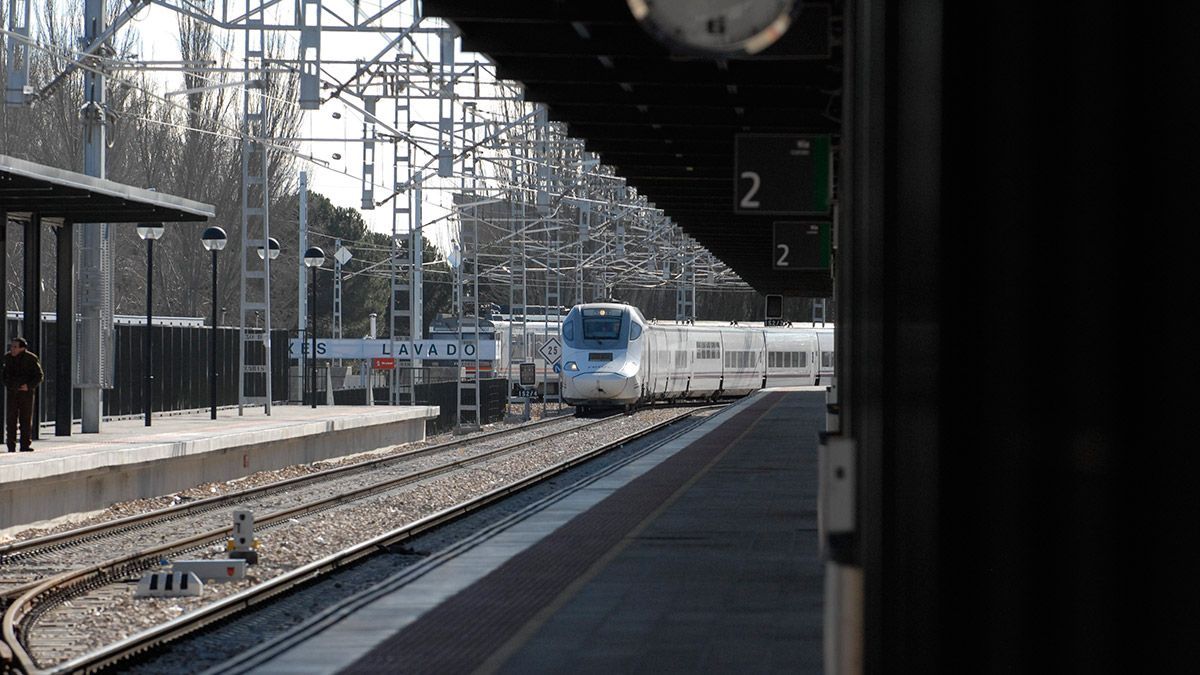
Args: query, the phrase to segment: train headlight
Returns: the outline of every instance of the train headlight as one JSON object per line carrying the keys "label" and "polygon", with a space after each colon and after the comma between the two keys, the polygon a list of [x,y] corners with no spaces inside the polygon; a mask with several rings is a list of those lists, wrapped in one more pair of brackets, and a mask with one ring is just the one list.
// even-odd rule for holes
{"label": "train headlight", "polygon": [[572,361],[568,361],[565,365],[565,369],[569,371],[578,371],[579,368],[576,362]]}

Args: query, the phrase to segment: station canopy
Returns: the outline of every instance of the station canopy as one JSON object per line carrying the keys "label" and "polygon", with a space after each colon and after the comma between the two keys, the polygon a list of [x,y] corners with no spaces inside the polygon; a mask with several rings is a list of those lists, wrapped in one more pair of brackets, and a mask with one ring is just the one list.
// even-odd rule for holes
{"label": "station canopy", "polygon": [[550,119],[566,123],[570,135],[584,139],[587,146],[689,234],[725,262],[760,292],[818,296],[831,296],[832,283],[828,271],[778,271],[772,267],[772,226],[779,216],[735,215],[735,137],[739,134],[831,134],[835,145],[839,134],[842,80],[841,3],[805,3],[788,32],[775,44],[753,57],[719,59],[674,54],[639,25],[623,0],[564,2],[560,0],[425,0],[423,13],[447,20],[462,33],[463,49],[483,54],[496,65],[498,76],[523,83],[527,100],[547,105]]}
{"label": "station canopy", "polygon": [[215,216],[215,208],[211,205],[167,194],[43,165],[0,154],[0,211],[11,217],[37,212],[43,218],[68,220],[72,222],[158,222],[203,221]]}

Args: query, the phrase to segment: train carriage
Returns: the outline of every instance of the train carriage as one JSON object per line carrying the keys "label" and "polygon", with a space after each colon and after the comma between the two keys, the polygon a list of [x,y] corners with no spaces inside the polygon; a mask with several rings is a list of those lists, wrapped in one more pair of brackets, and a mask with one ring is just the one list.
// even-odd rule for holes
{"label": "train carriage", "polygon": [[617,303],[591,303],[574,307],[563,321],[563,371],[561,375],[564,400],[579,407],[628,407],[656,400],[700,399],[744,395],[767,386],[788,386],[830,383],[833,373],[833,327],[765,327],[680,324],[664,325],[646,321],[636,307]]}
{"label": "train carriage", "polygon": [[[495,312],[489,318],[481,319],[479,325],[480,337],[485,340],[496,340],[496,359],[478,363],[482,377],[512,377],[513,393],[520,387],[515,378],[520,363],[535,363],[536,382],[535,387],[539,397],[549,391],[552,395],[559,382],[558,375],[538,351],[549,338],[558,337],[559,315],[541,313],[514,316]],[[458,321],[452,317],[441,317],[431,322],[430,337],[451,338],[459,336]],[[461,339],[469,341],[476,339],[474,319],[468,317],[461,331]],[[474,375],[474,362],[463,361],[462,374],[469,377]],[[454,366],[454,362],[445,361],[430,364]],[[530,307],[532,311],[546,312],[542,307]]]}

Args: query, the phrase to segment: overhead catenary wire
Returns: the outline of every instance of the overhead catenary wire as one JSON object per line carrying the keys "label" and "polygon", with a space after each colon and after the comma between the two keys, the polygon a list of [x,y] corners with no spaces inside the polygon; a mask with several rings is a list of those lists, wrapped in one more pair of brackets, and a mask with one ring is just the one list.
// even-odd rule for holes
{"label": "overhead catenary wire", "polygon": [[[497,132],[478,142],[469,143],[464,132],[450,131],[456,140],[455,160],[461,160],[471,153],[486,148],[491,152],[476,157],[482,164],[494,168],[494,173],[477,176],[485,185],[473,189],[475,193],[492,191],[529,197],[539,190],[516,175],[508,180],[506,163],[519,162],[528,176],[536,168],[547,168],[555,173],[566,187],[555,194],[551,214],[537,214],[512,235],[507,225],[474,215],[476,226],[507,233],[494,244],[502,244],[512,236],[526,236],[549,230],[570,231],[574,224],[561,216],[564,206],[592,205],[600,215],[592,225],[595,238],[601,230],[632,212],[655,214],[655,219],[662,216],[662,211],[643,204],[620,202],[623,213],[599,208],[613,203],[611,197],[595,196],[593,181],[620,183],[624,180],[597,163],[589,170],[588,157],[579,143],[577,154],[572,152],[576,141],[560,135],[549,138],[535,138],[529,125],[519,126],[518,121],[531,115],[529,104],[518,100],[501,100],[502,111],[473,106],[474,114],[480,118],[512,124],[502,132]],[[362,176],[330,166],[326,161],[300,151],[284,139],[255,137],[231,126],[221,119],[177,104],[142,83],[104,72],[112,81],[143,92],[153,99],[187,114],[186,120],[200,118],[214,128],[200,128],[191,124],[134,115],[129,117],[182,130],[190,130],[233,140],[251,140],[298,158],[325,170],[359,181],[363,180]],[[606,247],[586,254],[579,264],[586,265],[601,261],[620,279],[626,275],[657,276],[657,270],[645,264],[645,253],[632,253],[623,261],[614,259]],[[414,172],[427,191],[453,190],[425,182],[438,180],[427,171],[437,157],[430,153],[431,159]],[[453,203],[444,209],[449,212],[422,225],[453,225],[458,214]],[[447,89],[460,77],[458,69],[447,79],[436,77],[429,67],[430,92],[436,89],[435,83]],[[30,42],[35,47],[61,59],[81,52]],[[292,104],[264,89],[248,93],[274,102]],[[432,144],[437,139],[409,134],[413,145],[429,153],[422,144]],[[416,39],[410,36],[409,40],[418,56],[429,66],[428,60]],[[489,84],[498,90],[519,92],[514,85],[499,81]],[[200,81],[226,83],[223,79],[192,71]],[[555,157],[534,156],[538,144],[550,148]],[[236,58],[222,40],[213,42],[229,58]],[[464,111],[463,98],[452,94],[451,103]],[[648,231],[633,220],[628,222],[629,231]],[[321,81],[326,84],[335,77],[323,67]],[[480,251],[475,254],[480,259],[494,255],[502,259],[505,254],[492,254]],[[371,185],[386,191],[395,188],[371,180]],[[487,73],[486,65],[477,61],[470,66]],[[392,196],[404,192],[412,183],[399,186]],[[85,62],[80,68],[94,72],[102,72]],[[524,198],[514,203],[533,205]],[[522,147],[530,152],[512,152]],[[653,284],[669,283],[656,279]],[[629,197],[637,194],[630,188]],[[349,104],[346,112],[355,109]]]}

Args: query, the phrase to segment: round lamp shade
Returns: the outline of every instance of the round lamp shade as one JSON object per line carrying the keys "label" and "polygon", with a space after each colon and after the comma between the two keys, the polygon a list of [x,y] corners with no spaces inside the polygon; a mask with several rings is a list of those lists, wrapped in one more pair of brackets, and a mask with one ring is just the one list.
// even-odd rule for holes
{"label": "round lamp shade", "polygon": [[304,253],[303,259],[306,266],[311,268],[320,266],[323,264],[325,255],[322,249],[314,246],[307,249]]}
{"label": "round lamp shade", "polygon": [[136,229],[138,236],[144,240],[157,240],[161,238],[165,230],[163,223],[139,223]]}
{"label": "round lamp shade", "polygon": [[[268,238],[268,244],[267,249],[269,252],[270,259],[274,260],[280,255],[281,247],[277,239],[273,238]],[[262,246],[258,250],[258,254],[261,260],[265,257],[265,252]]]}
{"label": "round lamp shade", "polygon": [[227,242],[227,237],[225,232],[222,228],[215,226],[211,226],[206,229],[201,237],[204,248],[209,251],[218,251],[223,250]]}

